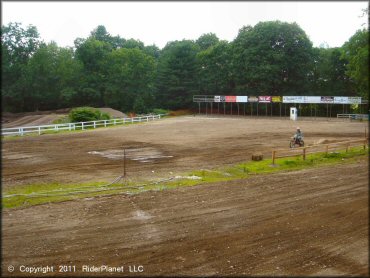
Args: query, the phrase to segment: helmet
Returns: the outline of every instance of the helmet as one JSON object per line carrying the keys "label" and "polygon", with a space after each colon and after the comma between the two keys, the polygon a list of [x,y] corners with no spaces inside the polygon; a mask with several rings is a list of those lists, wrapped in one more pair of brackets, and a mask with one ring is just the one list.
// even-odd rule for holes
{"label": "helmet", "polygon": [[300,127],[295,128],[298,130],[300,130]]}

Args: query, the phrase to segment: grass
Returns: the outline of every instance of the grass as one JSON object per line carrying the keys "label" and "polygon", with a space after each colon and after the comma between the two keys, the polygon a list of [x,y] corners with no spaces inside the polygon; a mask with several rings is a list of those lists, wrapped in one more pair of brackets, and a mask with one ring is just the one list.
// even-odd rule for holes
{"label": "grass", "polygon": [[300,157],[296,158],[283,158],[276,160],[274,165],[272,165],[272,160],[268,159],[260,161],[251,161],[217,169],[210,170],[206,169],[197,170],[184,174],[180,179],[169,179],[162,181],[149,181],[145,184],[141,184],[130,181],[124,181],[124,183],[118,183],[107,186],[105,183],[101,182],[77,184],[61,184],[57,183],[47,184],[35,184],[19,186],[3,190],[2,208],[13,208],[26,207],[39,204],[64,201],[83,198],[116,194],[137,194],[141,192],[153,190],[155,191],[166,190],[182,187],[195,186],[207,183],[223,182],[232,180],[243,179],[256,175],[263,175],[280,171],[293,171],[342,163],[351,163],[368,155],[369,149],[364,150],[362,147],[351,148],[348,152],[342,151],[337,151],[329,154],[321,153],[307,155],[306,160],[304,160]]}

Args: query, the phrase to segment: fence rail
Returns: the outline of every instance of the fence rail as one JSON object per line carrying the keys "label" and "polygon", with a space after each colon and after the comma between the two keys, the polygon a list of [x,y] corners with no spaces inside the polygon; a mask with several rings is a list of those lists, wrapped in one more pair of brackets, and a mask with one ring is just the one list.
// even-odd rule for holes
{"label": "fence rail", "polygon": [[22,136],[26,134],[35,133],[39,135],[46,132],[51,131],[57,132],[65,130],[69,131],[78,130],[84,130],[89,128],[93,128],[104,127],[123,124],[142,122],[147,122],[159,119],[164,115],[159,114],[157,115],[151,115],[139,117],[123,118],[119,118],[108,120],[103,120],[82,122],[70,123],[58,124],[35,126],[29,126],[10,128],[5,128],[1,130],[1,135],[4,136],[10,135],[17,136]]}
{"label": "fence rail", "polygon": [[367,120],[369,119],[369,115],[367,114],[337,114],[337,118],[345,118],[358,120],[362,119],[363,120]]}
{"label": "fence rail", "polygon": [[367,139],[363,139],[347,141],[337,142],[333,143],[316,145],[298,148],[286,149],[276,149],[272,151],[272,164],[275,164],[275,160],[279,158],[293,157],[298,156],[302,156],[303,160],[305,160],[307,154],[311,154],[320,152],[324,152],[328,155],[329,150],[332,151],[337,150],[341,150],[345,149],[347,153],[350,147],[363,146],[364,150],[368,144],[368,137]]}

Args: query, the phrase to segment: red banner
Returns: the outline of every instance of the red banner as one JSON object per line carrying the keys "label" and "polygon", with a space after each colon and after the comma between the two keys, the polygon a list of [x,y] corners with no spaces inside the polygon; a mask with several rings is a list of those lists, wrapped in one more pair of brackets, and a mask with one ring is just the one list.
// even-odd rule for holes
{"label": "red banner", "polygon": [[226,96],[226,100],[224,101],[229,102],[236,102],[236,96]]}
{"label": "red banner", "polygon": [[270,103],[271,101],[271,96],[259,96],[258,99],[259,102],[262,103]]}

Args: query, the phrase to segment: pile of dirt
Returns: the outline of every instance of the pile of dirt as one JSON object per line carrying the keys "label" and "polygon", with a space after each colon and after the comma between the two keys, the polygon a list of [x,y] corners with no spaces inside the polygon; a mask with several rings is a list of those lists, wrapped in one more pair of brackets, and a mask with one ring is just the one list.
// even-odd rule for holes
{"label": "pile of dirt", "polygon": [[112,118],[123,118],[128,116],[122,112],[111,108],[105,107],[101,108],[95,108],[98,109],[102,112],[108,113]]}
{"label": "pile of dirt", "polygon": [[[2,118],[1,120],[3,128],[7,128],[27,126],[33,126],[53,124],[54,121],[62,117],[66,117],[72,108],[66,108],[62,109],[45,111],[41,111],[27,112],[16,113],[6,112],[2,113]],[[105,107],[103,108],[94,108],[99,110],[102,112],[108,113],[112,118],[119,118],[128,117],[120,111]]]}

